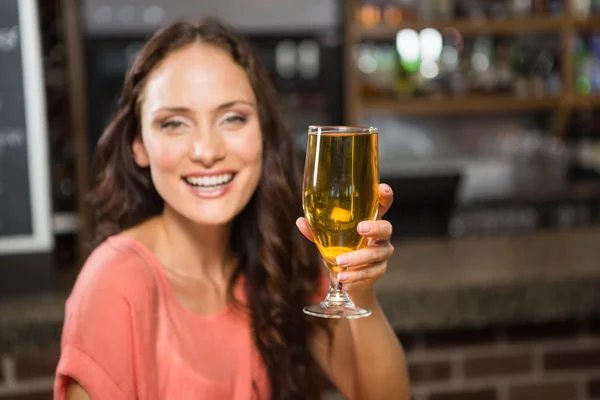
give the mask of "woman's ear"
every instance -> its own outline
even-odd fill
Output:
[[[141,136],[142,135],[138,135],[134,138],[132,146],[132,150],[136,164],[141,168],[145,168],[149,166],[149,158],[143,142]]]

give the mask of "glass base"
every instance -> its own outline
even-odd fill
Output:
[[[353,319],[366,317],[372,314],[370,310],[361,308],[355,305],[352,301],[336,302],[325,300],[318,304],[311,305],[303,308],[303,313],[316,317],[332,319]]]

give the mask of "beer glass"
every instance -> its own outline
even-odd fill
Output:
[[[330,278],[330,289],[324,300],[319,303],[305,307],[303,311],[309,315],[325,318],[357,318],[369,316],[372,311],[356,306],[351,300],[343,283],[338,280],[338,274],[348,269],[337,265],[336,257],[341,254],[357,250],[364,246],[366,239],[357,232],[357,225],[362,221],[374,220],[377,214],[379,177],[378,166],[378,130],[372,127],[325,126],[309,126],[303,182],[303,208],[306,220],[320,254],[329,270]]]

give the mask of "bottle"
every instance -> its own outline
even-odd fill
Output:
[[[392,26],[394,27],[399,26],[403,23],[406,18],[406,14],[402,8],[400,4],[395,1],[391,1],[384,5],[383,10],[383,22],[388,26]]]
[[[511,8],[513,16],[517,18],[526,18],[531,16],[532,4],[532,0],[510,0],[511,4]]]
[[[513,46],[512,67],[515,75],[515,79],[513,87],[514,95],[518,98],[524,98],[529,96],[528,83],[526,77],[526,67],[527,65],[523,48],[522,43],[518,42]]]
[[[573,13],[575,17],[582,18],[586,18],[589,16],[591,9],[591,0],[572,0]]]
[[[435,15],[437,20],[441,22],[448,22],[453,19],[454,9],[454,0],[435,0]]]
[[[374,1],[364,1],[357,11],[357,20],[360,25],[367,28],[376,26],[380,24],[382,19],[382,11],[378,4]]]

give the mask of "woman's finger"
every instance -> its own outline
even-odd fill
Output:
[[[372,266],[355,270],[351,270],[342,272],[338,275],[338,278],[341,282],[349,284],[355,283],[364,280],[372,280],[380,277],[385,274],[387,267],[387,263],[379,263]]]
[[[309,240],[314,242],[314,239],[311,233],[305,218],[301,217],[296,220],[296,224],[301,233]]]
[[[393,228],[391,223],[386,220],[379,220],[375,221],[363,221],[358,224],[357,230],[360,235],[367,237],[372,238],[378,241],[386,241],[391,239],[392,233]]]
[[[352,252],[339,255],[336,259],[336,265],[350,268],[365,265],[387,261],[394,251],[394,247],[388,242],[384,244],[371,246]]]
[[[384,214],[388,211],[391,206],[393,202],[393,192],[390,186],[386,184],[380,184],[378,188],[378,197],[379,205],[377,213],[377,218],[378,220],[382,218]]]

